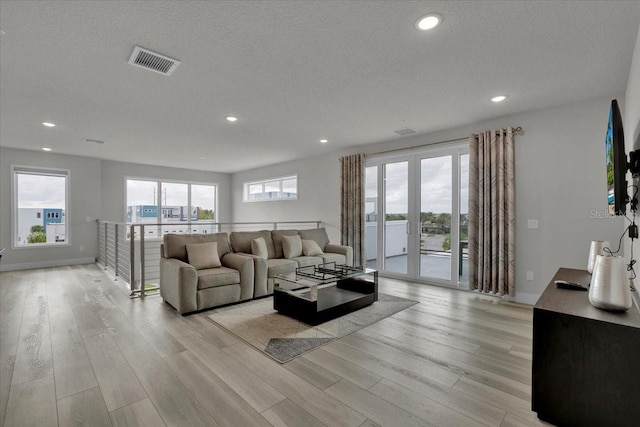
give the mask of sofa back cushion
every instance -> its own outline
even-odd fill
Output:
[[[264,259],[268,259],[268,250],[266,244],[266,242],[263,237],[252,240],[251,245],[251,254]]]
[[[302,251],[304,256],[314,256],[323,255],[324,253],[315,240],[307,239],[301,241],[302,247]]]
[[[186,244],[186,248],[188,256],[188,262],[198,270],[216,268],[222,267],[217,250],[217,242],[208,242],[206,243],[198,243]]]
[[[299,230],[298,232],[303,240],[314,240],[323,251],[325,247],[329,242],[329,239],[326,232],[326,228],[317,228],[313,229]]]
[[[301,239],[299,235],[290,236],[284,235],[282,237],[282,242],[283,252],[284,258],[289,259],[299,257],[303,255],[303,248]]]
[[[272,230],[272,236],[275,252],[275,258],[284,258],[284,255],[282,243],[282,236],[297,236],[299,235],[297,230]]]
[[[165,234],[163,237],[163,245],[164,249],[163,254],[165,258],[175,258],[188,263],[188,256],[186,246],[188,244],[215,242],[217,243],[217,250],[220,258],[231,251],[229,240],[227,233],[215,233],[213,234],[188,234],[184,235],[172,234]]]
[[[252,254],[251,244],[253,240],[261,237],[264,238],[266,244],[268,256],[268,259],[275,258],[274,244],[272,238],[271,231],[267,230],[263,230],[261,231],[233,232],[230,233],[230,241],[233,251],[241,253]]]

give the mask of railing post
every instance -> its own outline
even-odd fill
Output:
[[[104,226],[104,270],[107,270],[108,262],[108,234],[108,225],[105,221]]]
[[[145,279],[145,255],[144,238],[145,226],[141,225],[140,252],[140,293],[141,297],[145,297],[145,285],[144,287]]]
[[[118,276],[119,258],[119,243],[118,239],[119,233],[119,224],[116,223],[114,226],[115,228],[115,270],[114,272],[116,277]]]
[[[130,229],[130,281],[130,289],[131,291],[130,296],[133,296],[135,293],[135,226],[131,224]]]

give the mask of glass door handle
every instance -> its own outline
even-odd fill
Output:
[[[411,223],[408,221],[407,220],[406,227],[406,234],[409,235],[411,234]]]

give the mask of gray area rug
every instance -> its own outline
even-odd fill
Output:
[[[316,326],[311,326],[287,316],[278,314],[273,308],[273,298],[268,298],[214,310],[212,314],[206,316],[212,321],[268,355],[280,363],[284,363],[309,351],[368,326],[418,303],[414,301],[385,294],[379,294],[379,300],[371,305],[349,314]]]

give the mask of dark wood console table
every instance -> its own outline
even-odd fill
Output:
[[[534,307],[533,326],[532,410],[537,412],[539,418],[559,426],[623,426],[640,425],[640,313],[636,300],[628,312],[618,313],[601,310],[592,306],[588,299],[588,292],[557,288],[553,281],[558,279],[588,284],[591,277],[588,271],[560,268]]]

